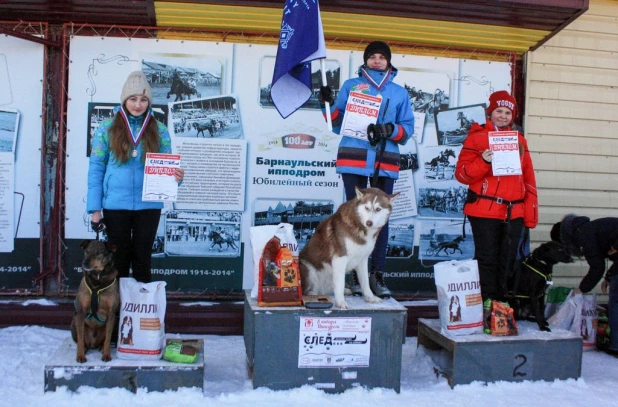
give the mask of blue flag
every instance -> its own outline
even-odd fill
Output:
[[[286,0],[283,12],[279,44],[275,64],[271,90],[271,97],[276,108],[284,119],[293,113],[309,99],[312,93],[311,74],[311,60],[326,58],[326,51],[320,15],[318,0]]]

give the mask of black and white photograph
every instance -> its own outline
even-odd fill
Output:
[[[171,126],[170,131],[176,137],[183,137],[202,138],[209,139],[213,138],[222,139],[243,139],[243,131],[239,113],[238,101],[235,95],[226,95],[174,103],[171,106]]]
[[[397,83],[401,84],[408,92],[412,106],[414,112],[421,112],[426,114],[426,123],[434,122],[434,113],[441,110],[449,108],[450,103],[451,75],[441,72],[407,68],[402,68],[398,70],[397,79]]]
[[[17,136],[20,114],[16,110],[0,109],[0,152],[15,152],[15,147]]]
[[[435,119],[438,145],[462,145],[473,123],[485,124],[485,104],[477,104],[468,106],[453,108],[435,112]]]
[[[287,223],[292,224],[299,251],[304,247],[315,231],[316,226],[323,220],[330,216],[334,213],[334,202],[327,200],[310,200],[268,199],[259,199],[254,201],[253,208],[253,226],[274,225],[281,223]]]
[[[389,222],[389,231],[386,255],[387,257],[402,258],[407,258],[412,256],[414,252],[414,223],[399,223]]]
[[[260,106],[265,107],[274,107],[270,94],[275,63],[275,56],[267,56],[262,58],[260,62],[259,101]],[[323,86],[321,75],[321,67],[320,60],[315,60],[311,62],[311,72],[312,94],[307,102],[300,107],[302,109],[320,109],[318,98],[320,87]],[[327,87],[328,85],[333,92],[333,99],[336,99],[341,83],[341,68],[338,60],[325,59]]]
[[[421,220],[420,225],[419,259],[424,260],[438,260],[443,261],[448,260],[471,259],[474,255],[474,246],[473,239],[469,222],[465,222],[465,234],[463,227],[463,220],[450,221],[432,220]]]
[[[153,104],[164,104],[171,102],[196,99],[223,94],[223,85],[222,78],[224,70],[225,61],[218,57],[203,55],[157,54],[142,54],[142,64],[141,68],[151,85],[153,96]]]
[[[422,150],[423,167],[423,178],[428,182],[453,180],[457,161],[461,147],[453,147],[444,146],[440,147],[427,147]]]
[[[418,204],[417,206],[419,216],[423,217],[442,218],[463,218],[463,208],[467,193],[467,188],[456,182],[442,184],[438,187],[432,185],[419,188]]]
[[[165,235],[163,241],[165,253],[170,256],[219,257],[239,257],[241,244],[241,212],[219,211],[204,211],[172,210],[165,213]],[[155,246],[161,237],[157,236]],[[153,254],[156,248],[153,247]]]
[[[89,157],[91,150],[91,140],[96,130],[102,122],[108,119],[113,118],[114,114],[114,108],[120,105],[117,103],[94,103],[90,102],[88,105],[88,125],[87,123],[88,133],[86,157]],[[153,105],[152,108],[153,116],[163,124],[167,124],[167,115],[168,109],[167,105]]]

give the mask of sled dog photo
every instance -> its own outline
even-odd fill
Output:
[[[335,306],[342,309],[350,309],[344,298],[345,286],[345,274],[355,270],[366,302],[378,303],[382,300],[374,295],[369,286],[368,259],[372,252],[381,229],[387,222],[391,214],[393,201],[400,193],[388,194],[376,188],[360,189],[356,187],[356,197],[342,204],[334,214],[324,220],[317,226],[314,234],[299,254],[300,268],[304,294],[334,295]]]

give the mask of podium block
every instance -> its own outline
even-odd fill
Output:
[[[155,391],[176,390],[182,387],[197,387],[203,389],[204,377],[204,347],[201,338],[200,352],[196,361],[192,364],[174,363],[163,360],[126,360],[118,358],[116,350],[112,348],[112,359],[109,363],[101,361],[101,352],[94,350],[89,350],[86,354],[87,362],[79,364],[76,360],[76,344],[68,337],[45,365],[44,370],[45,383],[44,391],[56,391],[57,387],[66,386],[70,391],[75,391],[81,386],[88,386],[96,388],[104,388],[121,387],[135,393],[138,388],[145,388],[149,391]],[[173,339],[190,339],[175,337]]]
[[[571,332],[554,327],[551,332],[540,332],[537,324],[527,321],[518,321],[519,336],[494,336],[483,334],[460,336],[445,335],[441,333],[440,323],[439,319],[419,319],[418,336],[418,345],[426,348],[437,366],[436,371],[446,377],[451,387],[460,384],[468,384],[476,380],[481,382],[539,380],[552,381],[556,379],[580,378],[581,372],[583,341],[581,337]]]
[[[330,393],[338,393],[354,387],[374,388],[379,387],[400,391],[402,345],[405,340],[407,309],[393,299],[387,299],[378,304],[368,304],[360,297],[345,297],[351,309],[345,310],[334,308],[326,310],[312,310],[301,307],[260,307],[247,290],[245,294],[245,314],[244,337],[249,372],[254,388],[265,387],[275,390],[281,390],[310,385]]]

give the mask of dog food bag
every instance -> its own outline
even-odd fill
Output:
[[[263,251],[259,266],[258,305],[263,306],[298,306],[302,304],[302,290],[300,284],[300,273],[298,263],[294,258],[290,249],[281,245],[280,237],[274,236],[266,244]]]
[[[483,333],[483,309],[477,260],[452,260],[438,263],[434,265],[434,272],[437,291],[439,312],[442,334],[463,335]]]
[[[553,315],[546,320],[551,325],[562,329],[569,330],[574,325],[574,321],[577,315],[581,315],[581,311],[583,306],[583,294],[578,294],[572,295],[572,290],[564,302],[561,303]]]
[[[498,336],[511,336],[518,335],[518,330],[514,315],[514,310],[505,303],[497,301],[491,301],[491,315],[490,319],[491,335]]]
[[[117,349],[118,358],[136,360],[157,360],[161,358],[163,352],[165,331],[164,322],[166,310],[166,299],[165,282],[160,281],[148,283],[141,283],[132,278],[120,278],[120,289],[121,303]]]
[[[286,247],[290,250],[296,263],[298,263],[298,246],[292,225],[287,223],[282,223],[278,225],[270,225],[250,227],[250,240],[252,248],[253,260],[254,284],[251,293],[252,298],[258,298],[258,290],[260,283],[260,264],[265,246],[274,236],[278,237],[281,246]]]

